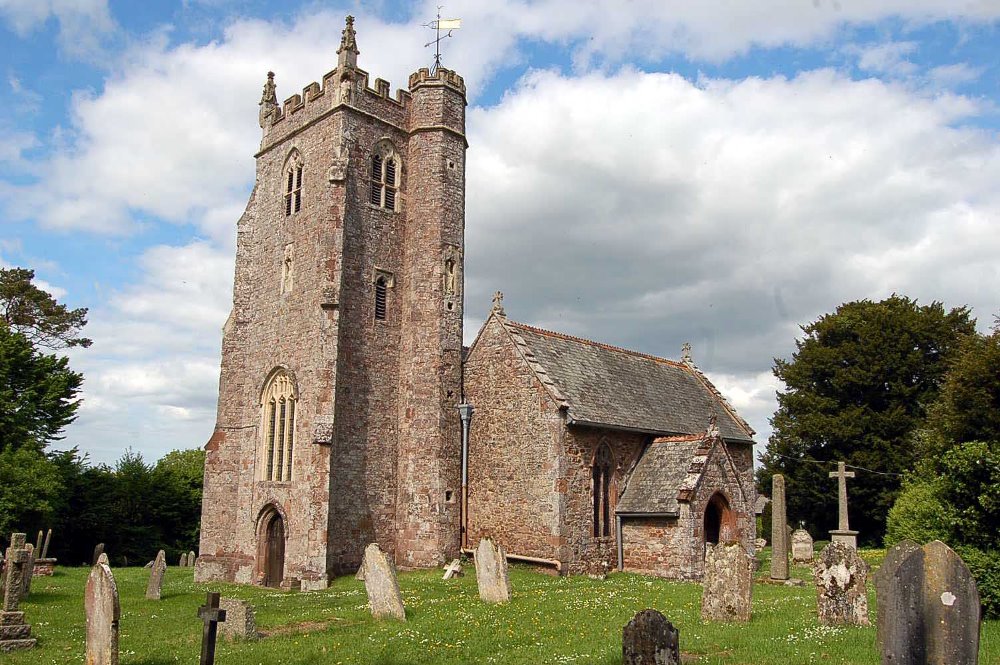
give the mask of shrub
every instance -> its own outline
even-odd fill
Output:
[[[976,580],[982,606],[984,618],[1000,618],[1000,552],[994,551],[985,551],[969,546],[956,548],[958,553],[969,568]]]
[[[918,481],[907,481],[888,514],[885,542],[887,549],[907,537],[921,544],[935,540],[949,541],[950,512],[940,499],[938,487],[934,482]]]

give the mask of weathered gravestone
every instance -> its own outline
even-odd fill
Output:
[[[92,565],[96,565],[98,562],[100,556],[104,553],[105,547],[104,543],[100,543],[95,546],[92,559]]]
[[[18,610],[22,594],[21,589],[28,560],[28,554],[25,546],[26,534],[16,533],[11,536],[11,544],[7,551],[6,564],[6,574],[2,591],[2,605],[0,605],[0,652],[4,653],[16,650],[31,648],[36,645],[36,640],[30,637],[30,625],[24,621],[24,612]]]
[[[165,552],[161,549],[157,555],[152,566],[145,596],[149,600],[160,600],[161,596],[163,577],[166,570]]]
[[[975,581],[966,565],[956,553],[941,541],[934,541],[919,549],[910,551],[897,564],[885,584],[884,595],[878,595],[878,606],[882,664],[971,665],[978,663],[980,628],[980,599]]]
[[[120,609],[119,597],[114,577],[107,563],[97,563],[92,569],[85,588],[86,636],[86,665],[119,665],[119,631]]]
[[[701,611],[701,618],[706,621],[745,622],[750,621],[754,562],[740,543],[706,545],[706,554]]]
[[[787,580],[789,576],[788,553],[788,544],[785,493],[785,484],[784,477],[780,474],[775,474],[772,478],[772,551],[770,571],[770,578],[777,580]]]
[[[814,565],[814,577],[817,588],[817,610],[819,623],[823,625],[869,625],[866,584],[869,567],[867,563],[859,557],[856,549],[843,542],[832,542],[823,549]]]
[[[33,545],[29,543],[24,546],[27,553],[27,558],[22,572],[23,578],[21,589],[22,598],[27,597],[30,592],[31,583],[33,575],[35,559],[35,549]]]
[[[226,610],[220,608],[220,594],[216,592],[208,592],[205,606],[199,607],[198,614],[204,624],[203,628],[202,647],[200,659],[200,665],[214,665],[218,627],[218,623],[226,621],[227,615]]]
[[[50,545],[52,533],[51,527],[47,532],[45,537],[44,544],[42,549],[41,558],[46,559],[48,558],[49,545]]]
[[[636,614],[624,628],[622,639],[623,665],[680,665],[679,640],[679,632],[659,611],[647,609]]]
[[[195,564],[196,556],[195,552],[191,551],[188,554],[186,565],[189,567],[193,567]]]
[[[798,563],[808,563],[813,561],[814,557],[814,542],[808,531],[801,529],[796,529],[791,536],[791,549],[793,562]]]
[[[495,547],[492,541],[488,538],[484,538],[480,542],[475,552],[474,556],[479,593],[482,600],[489,603],[504,603],[509,601],[511,597],[511,587],[506,556],[502,547]]]
[[[444,580],[447,580],[464,576],[463,568],[460,559],[454,559],[445,570],[443,577]]]
[[[187,565],[187,553],[182,553],[179,558],[178,567],[186,567]]]
[[[893,577],[900,564],[912,553],[920,550],[920,546],[915,542],[909,539],[904,539],[888,550],[881,565],[872,575],[875,587],[877,604],[876,627],[877,643],[881,649],[885,629],[884,624],[886,616],[884,605],[888,603],[889,587]]]
[[[42,530],[39,530],[37,535],[36,542],[34,546],[34,551],[35,549],[36,554],[40,554],[42,550],[43,540],[44,535]]]
[[[220,629],[224,638],[228,640],[256,640],[259,636],[256,627],[254,610],[248,601],[228,598],[223,598],[220,603],[220,608],[226,611],[226,619]]]
[[[391,618],[406,621],[405,611],[394,565],[374,542],[365,549],[363,564],[365,588],[368,596],[371,613],[374,618]]]

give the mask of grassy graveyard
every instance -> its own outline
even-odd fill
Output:
[[[322,663],[403,665],[413,663],[565,663],[607,665],[621,663],[621,630],[636,611],[649,607],[662,611],[679,629],[686,662],[710,664],[795,665],[809,663],[877,664],[874,628],[819,627],[815,619],[815,588],[758,584],[754,586],[753,619],[749,625],[704,624],[699,618],[701,586],[617,573],[602,581],[579,576],[558,578],[515,567],[510,570],[515,599],[507,606],[487,606],[478,599],[474,570],[469,565],[464,578],[445,583],[438,572],[403,573],[400,580],[408,617],[407,623],[375,622],[369,616],[363,582],[345,576],[323,592],[287,593],[242,586],[193,584],[193,569],[170,567],[164,579],[162,601],[144,600],[149,571],[141,568],[114,569],[121,600],[121,662],[125,665],[162,665],[198,662],[202,625],[196,614],[208,589],[249,601],[256,607],[258,628],[268,636],[256,642],[228,643],[220,639],[216,662],[222,665],[256,665]],[[83,590],[89,568],[59,568],[53,578],[35,578],[30,598],[21,604],[40,643],[35,650],[4,655],[4,663],[26,665],[83,662],[84,644]],[[1000,621],[983,623],[980,664],[1000,664]],[[794,566],[791,576],[808,580],[809,568]],[[865,551],[864,557],[876,565],[883,552]],[[874,591],[869,594],[874,619]]]

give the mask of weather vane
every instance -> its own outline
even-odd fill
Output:
[[[452,31],[461,28],[461,19],[441,19],[441,10],[444,6],[437,6],[438,11],[436,20],[423,25],[436,31],[436,38],[424,45],[425,48],[435,44],[435,55],[434,64],[431,70],[433,72],[439,68],[441,63],[440,44],[442,40],[452,36]],[[442,37],[442,31],[448,31]]]

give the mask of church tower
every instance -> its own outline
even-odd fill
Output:
[[[355,572],[367,543],[376,542],[402,567],[431,567],[458,553],[459,542],[461,351],[462,347],[465,175],[465,86],[461,76],[443,68],[411,74],[408,89],[390,97],[388,81],[370,78],[357,64],[359,52],[352,17],[348,17],[337,54],[337,68],[278,105],[273,74],[269,72],[260,103],[261,146],[256,156],[256,183],[238,226],[233,308],[224,329],[217,425],[207,447],[200,552],[195,578],[313,589],[325,587],[331,576]]]

